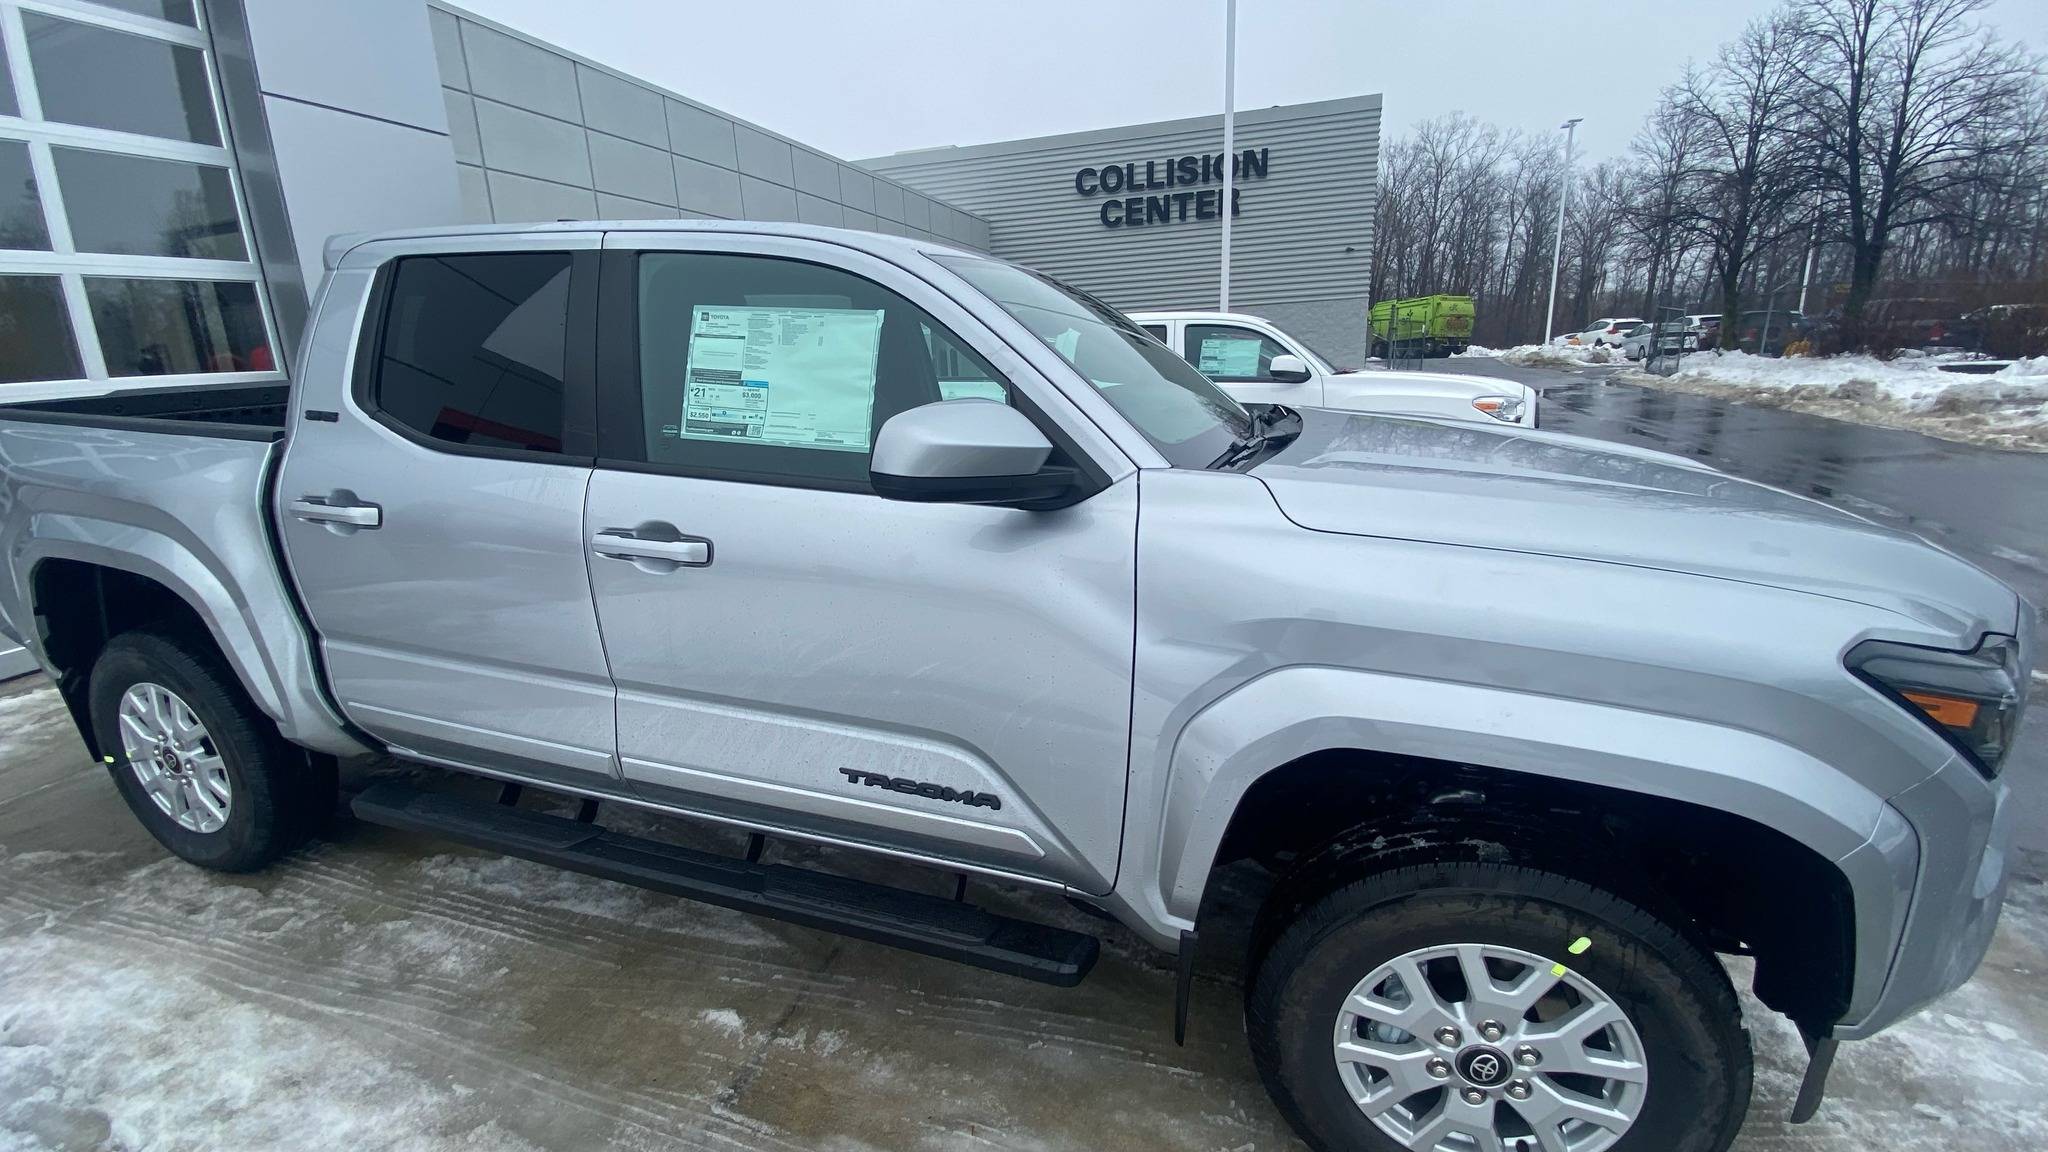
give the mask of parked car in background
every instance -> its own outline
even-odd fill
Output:
[[[1981,352],[1997,357],[2012,358],[2048,355],[2048,303],[1998,304],[1977,309],[1965,314],[1958,323],[1958,344],[1967,350]]]
[[[1640,317],[1610,317],[1596,320],[1579,332],[1567,334],[1556,339],[1556,343],[1572,346],[1608,347],[1618,347],[1627,331],[1644,322]]]
[[[1766,356],[1782,356],[1788,344],[1810,339],[1814,328],[1801,313],[1793,310],[1766,309],[1745,311],[1738,318],[1736,329],[1732,336],[1725,334],[1720,346]]]
[[[1492,376],[1376,369],[1343,372],[1302,341],[1261,317],[1235,312],[1157,311],[1130,313],[1131,318],[1242,402],[1282,404],[1364,412],[1400,413],[1505,423],[1535,428],[1538,418],[1538,393],[1524,384]]]
[[[1723,317],[1717,313],[1689,314],[1684,318],[1688,330],[1695,338],[1695,347],[1699,350],[1707,350],[1716,346]]]
[[[1657,326],[1656,348],[1660,356],[1677,355],[1698,350],[1697,338],[1690,329],[1688,320],[1669,320]],[[1621,346],[1625,358],[1632,361],[1645,359],[1649,354],[1652,338],[1652,324],[1642,323],[1632,328],[1624,335]]]

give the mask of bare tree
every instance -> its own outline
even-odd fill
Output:
[[[1691,70],[1670,96],[1699,142],[1702,161],[1691,178],[1688,227],[1708,246],[1725,332],[1735,333],[1742,303],[1742,284],[1752,261],[1770,247],[1807,228],[1815,203],[1798,204],[1808,184],[1801,178],[1795,124],[1803,79],[1795,64],[1800,28],[1781,14],[1766,21],[1752,22],[1735,41],[1723,47],[1707,70]]]
[[[1810,162],[1808,174],[1826,199],[1833,233],[1849,248],[1849,287],[1843,306],[1844,337],[1852,344],[1864,343],[1865,313],[1897,231],[1943,218],[1950,210],[1951,195],[1987,155],[2026,147],[2013,133],[1983,132],[1983,126],[2020,123],[2039,76],[2031,58],[2016,46],[2003,45],[1973,19],[1990,0],[1795,0],[1789,12],[1796,25],[1800,146]]]

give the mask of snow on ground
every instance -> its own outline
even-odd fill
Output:
[[[2011,362],[1993,373],[1953,371],[1971,362],[1957,354],[1906,355],[1887,361],[1864,355],[1771,358],[1739,352],[1712,352],[1686,357],[1675,374],[1666,377],[1633,370],[1616,378],[1628,383],[1716,394],[1740,401],[1785,407],[1840,419],[1909,429],[1948,439],[2007,448],[2048,451],[2048,356]]]
[[[1522,365],[1544,367],[1575,367],[1589,365],[1627,364],[1619,347],[1551,344],[1547,345],[1522,345],[1499,352],[1498,357],[1507,362]]]
[[[1472,344],[1455,355],[1460,357],[1475,358],[1495,358],[1503,355],[1501,350],[1491,348],[1475,344]]]
[[[1903,352],[1889,361],[1863,354],[1822,357],[1764,357],[1737,351],[1712,351],[1684,356],[1674,374],[1651,374],[1628,362],[1618,349],[1582,346],[1524,345],[1496,353],[1505,362],[1530,366],[1568,368],[1607,366],[1623,370],[1606,378],[1625,384],[1707,394],[1747,403],[1781,407],[1854,422],[1907,429],[1950,440],[2013,449],[2048,451],[2048,356],[2004,362],[1971,361],[1965,354]],[[1973,365],[1978,371],[1955,371]]]

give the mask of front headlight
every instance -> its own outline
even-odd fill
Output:
[[[1506,422],[1517,422],[1521,420],[1525,406],[1522,398],[1500,395],[1490,395],[1476,398],[1471,402],[1473,407],[1496,419]]]
[[[1866,641],[1852,649],[1845,660],[1851,672],[1893,699],[1968,755],[1987,776],[1996,776],[2009,749],[2026,701],[2026,675],[2017,641],[2012,636],[1986,636],[1974,651],[1956,652],[1882,641]]]

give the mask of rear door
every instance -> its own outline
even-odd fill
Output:
[[[599,234],[567,232],[383,244],[351,253],[350,262],[376,265],[365,306],[361,270],[336,274],[308,361],[333,375],[299,382],[302,416],[293,429],[279,482],[281,533],[290,568],[320,641],[332,688],[350,720],[411,755],[578,785],[615,781],[612,690],[600,643],[585,560],[581,517],[594,453],[594,404],[591,384]],[[351,357],[347,338],[358,309],[364,319]]]
[[[649,799],[742,823],[1105,891],[1114,875],[1123,808],[1134,618],[1136,475],[1103,488],[1071,508],[1047,511],[889,501],[872,494],[866,474],[874,433],[891,414],[967,389],[1031,413],[1058,445],[1065,437],[1044,409],[1065,401],[1014,352],[942,293],[893,264],[839,245],[786,237],[612,233],[605,256],[600,384],[602,454],[590,488],[587,517],[592,580],[618,700],[618,745],[625,778]]]

